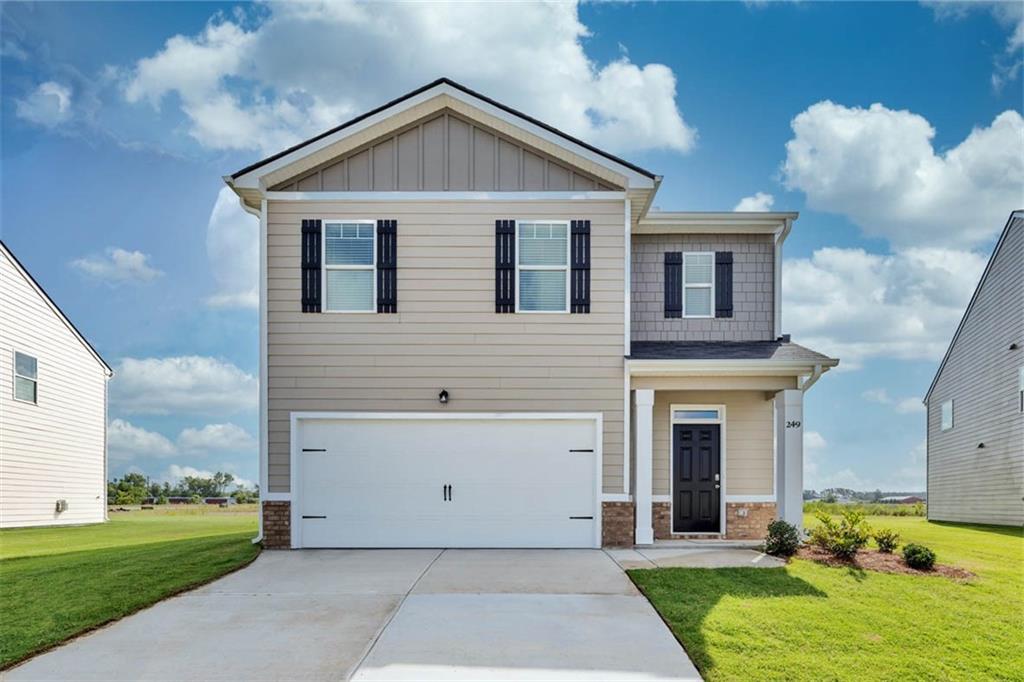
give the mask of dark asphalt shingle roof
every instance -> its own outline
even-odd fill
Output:
[[[804,361],[811,364],[837,362],[827,356],[794,343],[777,341],[722,342],[718,341],[686,342],[670,341],[666,342],[634,341],[631,345],[630,360],[753,360]]]

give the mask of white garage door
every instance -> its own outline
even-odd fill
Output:
[[[599,458],[599,417],[491,415],[487,417],[446,414],[401,416],[295,417],[296,438],[293,466],[297,466],[297,500],[293,500],[293,546],[302,547],[600,547]]]

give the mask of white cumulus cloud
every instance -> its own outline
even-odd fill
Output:
[[[15,112],[18,117],[44,127],[51,128],[68,121],[72,116],[72,92],[68,86],[52,81],[47,81],[40,84],[23,98],[15,100]]]
[[[180,413],[189,414],[230,414],[254,409],[257,403],[257,378],[232,364],[215,358],[199,356],[182,356],[161,358],[126,358],[119,364],[110,388],[112,403],[125,413],[158,414]]]
[[[178,435],[177,444],[183,452],[191,452],[206,453],[214,451],[230,451],[253,450],[257,447],[256,441],[250,434],[240,427],[231,423],[221,423],[219,424],[208,424],[200,428],[186,428]]]
[[[211,149],[277,151],[440,76],[447,76],[598,146],[616,150],[668,149],[687,152],[695,145],[697,131],[686,122],[676,103],[676,76],[664,64],[634,64],[625,55],[601,65],[587,55],[582,42],[590,33],[580,20],[576,3],[364,3],[346,2],[279,3],[265,6],[258,23],[215,16],[198,36],[174,35],[157,53],[139,60],[124,76],[123,95],[130,102],[146,102],[159,109],[172,93],[189,122],[189,133],[199,144]]]
[[[130,251],[120,248],[111,247],[107,249],[104,256],[89,256],[77,259],[70,263],[73,268],[91,277],[111,283],[142,282],[150,281],[165,274],[148,263],[149,256],[139,251]]]
[[[861,395],[865,400],[893,407],[894,411],[900,414],[914,414],[925,413],[925,408],[920,397],[909,397],[901,399],[895,399],[889,395],[886,389],[882,388],[865,390]]]
[[[744,212],[759,212],[770,211],[774,203],[774,199],[773,195],[759,191],[753,195],[742,198],[734,208],[733,211]]]
[[[783,271],[784,324],[787,331],[811,347],[842,359],[841,368],[855,369],[867,358],[880,357],[933,361],[941,358],[984,269],[986,258],[977,253],[939,249],[910,249],[892,254],[876,254],[853,248],[823,248],[814,252],[810,258],[786,259]]]
[[[258,308],[259,244],[259,220],[242,209],[238,198],[230,188],[224,187],[220,191],[208,221],[207,234],[207,253],[218,288],[216,293],[207,298],[207,305],[217,308]]]
[[[108,424],[107,433],[108,455],[113,460],[125,461],[145,457],[156,457],[161,458],[175,455],[177,450],[174,444],[163,435],[133,425],[129,422],[121,419],[114,419]]]
[[[866,109],[821,101],[796,116],[791,123],[794,136],[786,145],[786,157],[781,171],[787,188],[805,192],[809,208],[846,215],[868,235],[886,238],[897,248],[928,245],[950,248],[972,248],[997,235],[1010,212],[1024,204],[1024,118],[1012,109],[999,114],[988,127],[977,127],[957,145],[940,153],[933,145],[935,130],[923,116],[904,110],[893,110],[877,103]]]

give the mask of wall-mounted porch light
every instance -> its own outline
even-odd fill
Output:
[[[440,404],[445,405],[448,403],[449,398],[449,394],[446,389],[442,389],[439,394],[438,397]]]

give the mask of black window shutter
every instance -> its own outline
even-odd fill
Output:
[[[321,312],[321,255],[322,221],[317,219],[302,219],[301,241],[302,312],[307,313],[311,312],[316,313]]]
[[[682,252],[666,252],[664,259],[664,317],[669,318],[682,318],[682,266],[683,256]]]
[[[516,284],[515,220],[496,220],[495,225],[495,299],[496,313],[515,313]]]
[[[715,257],[715,318],[733,318],[733,252],[716,252]]]
[[[589,220],[572,220],[571,225],[571,242],[570,246],[571,256],[571,313],[590,313],[590,282],[591,278],[590,265],[590,250],[591,239],[590,228],[591,224]]]
[[[377,220],[377,313],[397,313],[397,220]]]

